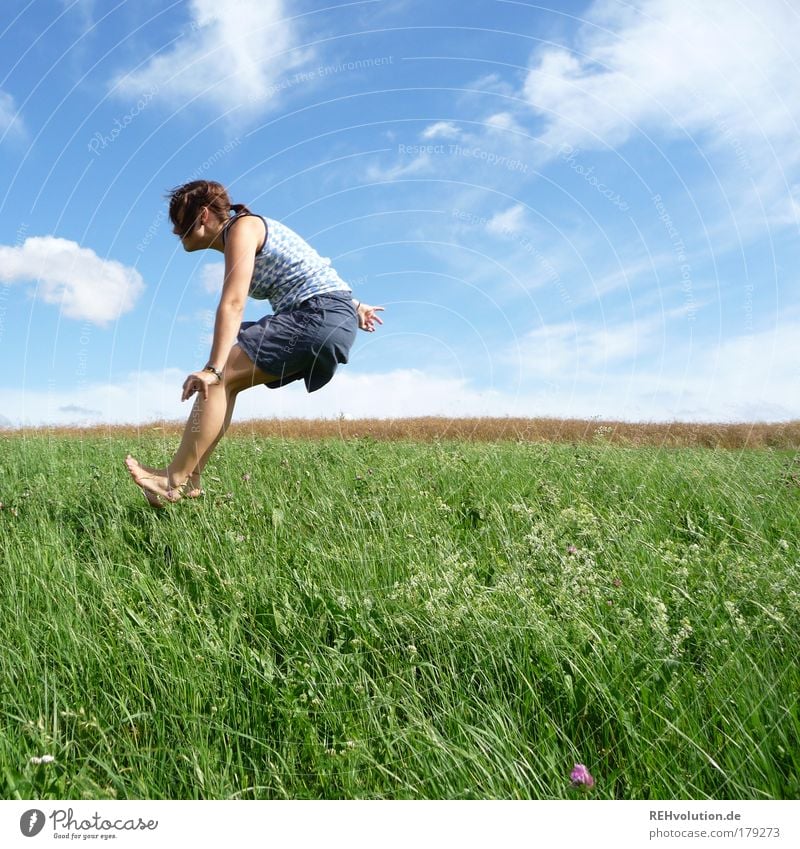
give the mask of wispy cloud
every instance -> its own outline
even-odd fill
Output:
[[[462,134],[457,125],[450,121],[439,121],[425,128],[421,135],[424,140],[440,138],[445,139],[456,139]]]
[[[437,375],[411,368],[365,374],[343,367],[328,387],[310,395],[297,383],[280,390],[250,389],[237,399],[236,421],[264,418],[387,418],[423,415],[458,416],[517,416],[596,417],[633,421],[778,421],[800,418],[800,381],[794,364],[800,359],[800,324],[793,322],[721,343],[666,349],[655,319],[597,329],[584,324],[552,326],[524,339],[524,362],[514,353],[516,366],[508,359],[505,375],[519,371],[519,380],[504,388],[481,387],[461,376]],[[178,399],[186,370],[173,368],[155,372],[135,372],[108,383],[33,391],[0,388],[0,409],[15,411],[13,421],[0,421],[0,425],[144,423],[159,419],[183,420],[190,409]]]
[[[510,131],[528,136],[528,131],[522,126],[511,112],[507,111],[503,111],[490,114],[485,120],[486,127],[501,130]]]
[[[438,121],[428,125],[417,133],[406,131],[400,135],[393,131],[388,137],[396,145],[380,152],[380,163],[359,176],[370,181],[383,177],[390,179],[405,176],[445,178],[473,181],[478,180],[487,185],[509,189],[518,188],[521,177],[534,176],[535,172],[532,166],[532,148],[537,143],[532,135],[508,111],[474,112],[472,97],[465,95],[460,106],[466,116],[463,126],[454,121]]]
[[[372,164],[358,173],[360,177],[366,183],[381,182],[391,182],[405,177],[429,175],[436,171],[435,160],[441,158],[425,152],[410,154],[402,154],[403,158],[390,165]]]
[[[224,270],[225,266],[224,262],[214,262],[203,265],[200,270],[200,283],[203,291],[209,294],[216,295],[220,294],[224,277]]]
[[[300,382],[278,390],[267,390],[258,386],[237,398],[236,421],[269,417],[288,418],[333,418],[342,415],[352,418],[385,418],[422,415],[463,416],[500,414],[512,401],[496,391],[476,389],[461,377],[436,376],[414,369],[399,369],[383,373],[361,374],[342,368],[330,385],[320,392],[308,394]],[[14,426],[45,424],[144,423],[159,419],[180,420],[189,415],[190,405],[180,403],[180,389],[185,377],[185,370],[172,368],[157,372],[135,372],[108,383],[30,391],[0,388],[0,408],[15,411]]]
[[[311,57],[311,50],[298,50],[297,24],[287,15],[284,0],[190,0],[191,27],[169,50],[154,56],[142,67],[134,69],[114,81],[114,87],[122,93],[136,95],[157,90],[173,103],[183,103],[193,99],[207,102],[224,112],[234,109],[255,114],[272,105],[282,88],[278,82],[287,72]]]
[[[90,419],[95,418],[101,415],[101,411],[87,408],[72,404],[68,404],[59,408],[59,413],[71,414],[83,419],[87,418]]]
[[[676,139],[691,142],[704,152],[720,154],[714,163],[718,176],[732,175],[751,205],[754,183],[765,205],[777,204],[774,214],[791,220],[795,213],[797,172],[800,156],[796,140],[800,122],[800,68],[795,47],[800,37],[800,10],[782,0],[732,4],[723,0],[694,3],[689,0],[642,0],[624,4],[601,0],[589,7],[571,45],[538,49],[524,85],[523,96],[543,122],[539,137],[554,154],[564,145],[603,149],[623,146],[630,138],[647,138],[659,146]],[[737,189],[729,179],[728,188]]]
[[[700,4],[682,0],[643,0],[625,5],[602,0],[586,10],[587,24],[577,32],[573,49],[547,46],[537,53],[523,89],[531,106],[546,119],[545,138],[555,145],[565,142],[599,146],[622,143],[637,131],[666,121],[675,127],[701,128],[724,137],[723,118],[748,136],[789,137],[797,130],[796,122],[800,109],[795,94],[800,90],[794,46],[800,33],[800,14],[781,0],[765,0],[756,5],[713,0]]]
[[[503,358],[521,370],[526,376],[567,381],[578,376],[595,377],[613,367],[636,360],[658,349],[663,318],[657,316],[615,325],[596,326],[583,322],[562,322],[542,326],[531,331],[519,340],[518,344],[504,352]]]
[[[81,383],[64,387],[54,383],[47,388],[28,389],[24,388],[0,389],[0,408],[13,412],[12,424],[16,427],[46,424],[63,425],[71,424],[86,425],[101,423],[122,424],[152,421],[160,418],[175,419],[188,414],[188,410],[180,404],[180,387],[186,375],[185,369],[167,369],[156,372],[139,371],[131,373],[105,383]]]
[[[95,0],[60,0],[61,5],[68,11],[78,14],[82,21],[82,23],[87,29],[94,25],[94,14]]]
[[[112,321],[133,308],[137,299],[144,289],[144,282],[137,271],[114,260],[103,259],[90,249],[82,247],[75,242],[51,236],[28,237],[20,246],[0,246],[0,280],[9,283],[36,283],[36,295],[47,303],[58,305],[66,317],[85,320],[101,325]]]
[[[795,365],[800,355],[800,325],[795,320],[727,339],[673,342],[666,334],[669,318],[679,318],[680,309],[668,314],[597,328],[585,322],[563,323],[538,328],[501,354],[510,372],[519,372],[525,409],[538,402],[541,415],[590,416],[629,420],[740,421],[780,421],[800,418],[800,380]]]
[[[487,222],[487,230],[494,235],[507,236],[511,236],[519,234],[526,226],[525,215],[525,207],[521,204],[515,204],[515,205],[493,215]]]
[[[24,132],[24,126],[21,118],[17,110],[13,96],[6,92],[0,90],[0,140],[7,135],[22,135]]]

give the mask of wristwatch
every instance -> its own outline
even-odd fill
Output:
[[[216,375],[220,384],[222,381],[222,372],[218,370],[211,364],[207,364],[203,369],[204,372],[210,372]]]

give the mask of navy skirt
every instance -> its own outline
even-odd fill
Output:
[[[237,339],[238,344],[259,369],[276,378],[266,384],[270,388],[276,388],[303,378],[308,392],[316,391],[330,381],[340,363],[347,363],[350,349],[355,339],[358,327],[357,315],[349,292],[336,292],[314,296],[289,310],[266,316],[258,321],[242,322]]]

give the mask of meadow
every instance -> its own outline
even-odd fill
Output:
[[[611,426],[599,425],[566,442],[513,437],[481,442],[453,429],[429,439],[341,432],[324,435],[274,435],[244,425],[221,444],[204,478],[205,496],[153,512],[129,480],[122,461],[127,452],[154,464],[177,444],[170,428],[72,432],[8,432],[0,440],[0,634],[0,797],[33,799],[172,798],[784,799],[800,797],[800,552],[800,457],[787,432],[738,448],[621,437]],[[583,763],[595,779],[593,788],[572,786],[569,772]]]

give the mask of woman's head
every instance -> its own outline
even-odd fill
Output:
[[[230,216],[231,211],[237,212],[248,211],[245,205],[231,203],[227,191],[223,185],[213,181],[197,180],[185,184],[170,191],[168,195],[169,203],[169,216],[175,232],[182,236],[188,234],[198,226],[204,208],[209,209],[209,215],[223,222]]]

